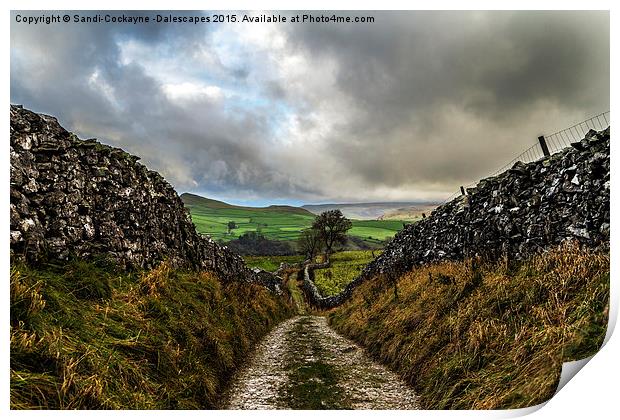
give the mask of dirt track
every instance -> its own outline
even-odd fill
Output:
[[[396,375],[370,359],[359,346],[338,334],[329,327],[325,318],[318,316],[298,316],[280,324],[261,342],[249,364],[239,372],[231,387],[225,408],[232,409],[418,409],[417,398],[411,389]]]

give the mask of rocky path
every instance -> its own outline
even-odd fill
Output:
[[[361,348],[351,341],[339,335],[329,327],[324,317],[301,315],[284,322],[277,327],[262,341],[248,365],[239,372],[229,392],[226,408],[231,409],[418,409],[417,398],[411,389],[393,373],[370,359]]]

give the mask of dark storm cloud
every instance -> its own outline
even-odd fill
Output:
[[[299,47],[308,48],[313,54],[335,56],[340,65],[339,85],[365,108],[376,110],[388,105],[390,114],[401,115],[410,111],[411,105],[426,106],[447,100],[459,102],[481,113],[504,113],[541,97],[576,102],[576,106],[592,105],[594,95],[608,95],[609,63],[609,14],[602,12],[420,12],[413,13],[395,12],[376,13],[376,24],[352,26],[346,29],[339,25],[312,26],[289,26],[291,40]],[[477,92],[490,94],[476,97]],[[592,84],[602,78],[604,83]]]
[[[289,34],[297,48],[306,48],[316,57],[331,57],[338,62],[338,87],[357,105],[350,123],[330,145],[330,150],[342,157],[356,155],[356,160],[343,159],[368,182],[395,186],[406,181],[461,180],[480,175],[535,140],[535,132],[527,131],[533,122],[541,132],[557,128],[556,123],[570,124],[575,115],[585,118],[609,108],[609,14],[604,12],[390,12],[376,14],[376,24],[345,27],[334,25],[290,27]],[[489,130],[477,129],[469,136],[463,124],[450,128],[451,114],[456,111],[468,116],[465,125],[474,126],[480,124]],[[547,120],[548,116],[559,110],[567,115],[565,120]],[[493,136],[502,132],[509,135],[502,139]]]
[[[296,24],[260,27],[274,34],[253,34],[257,26],[242,27],[177,25],[23,25],[11,23],[11,102],[57,116],[63,125],[85,137],[96,137],[143,157],[148,166],[163,173],[179,191],[189,190],[219,194],[219,198],[284,198],[323,201],[435,198],[494,170],[536,140],[536,135],[558,129],[609,108],[609,14],[604,12],[358,12],[375,15],[375,24]]]

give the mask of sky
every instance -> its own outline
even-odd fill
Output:
[[[141,157],[144,165],[161,173],[179,192],[191,192],[233,203],[249,205],[395,201],[441,201],[464,185],[493,173],[544,134],[552,133],[610,109],[609,12],[521,11],[482,12],[446,11],[367,12],[334,12],[339,16],[373,16],[374,23],[315,23],[91,24],[69,23],[30,25],[16,21],[16,16],[40,16],[43,12],[11,12],[10,103],[57,117],[62,125],[82,138],[93,138]],[[177,16],[202,14],[212,17],[215,12],[160,12]],[[90,11],[80,15],[118,15],[122,12]],[[155,17],[158,12],[125,12],[127,15]],[[262,12],[229,12],[241,17]],[[304,12],[284,12],[288,18]]]

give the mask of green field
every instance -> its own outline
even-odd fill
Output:
[[[193,222],[200,233],[209,235],[215,240],[229,241],[237,238],[247,231],[259,231],[268,239],[284,241],[295,241],[298,237],[301,230],[310,227],[316,216],[303,208],[288,206],[273,206],[262,208],[244,207],[236,206],[190,194],[182,194],[181,197],[190,211]],[[393,237],[396,232],[402,228],[402,222],[393,220],[378,221],[374,220],[352,220],[353,228],[347,233],[351,236],[358,237],[375,244]],[[229,221],[234,221],[237,227],[229,233],[227,226]]]
[[[403,222],[394,220],[352,220],[353,227],[348,232],[349,235],[356,236],[365,239],[375,239],[382,240],[390,239],[394,236],[396,232],[403,228]]]
[[[300,255],[295,255],[291,256],[244,256],[243,258],[245,262],[249,267],[256,268],[260,268],[266,271],[272,272],[276,270],[280,267],[280,263],[284,262],[289,264],[293,264],[302,262],[305,258]]]
[[[342,291],[346,285],[358,276],[365,265],[369,263],[381,254],[382,250],[366,251],[343,251],[332,254],[330,258],[331,262],[331,267],[326,269],[319,269],[314,271],[315,278],[314,280],[317,287],[323,296],[335,295]],[[298,263],[304,260],[303,256],[298,255],[296,256],[247,256],[243,257],[246,263],[250,267],[257,267],[267,271],[273,271],[277,270],[282,262],[290,264]],[[316,262],[322,262],[322,255],[316,258]]]
[[[356,278],[360,273],[363,267],[380,255],[382,251],[343,251],[331,255],[331,267],[314,271],[315,277],[314,281],[319,291],[323,296],[334,295],[340,293],[346,285]]]

